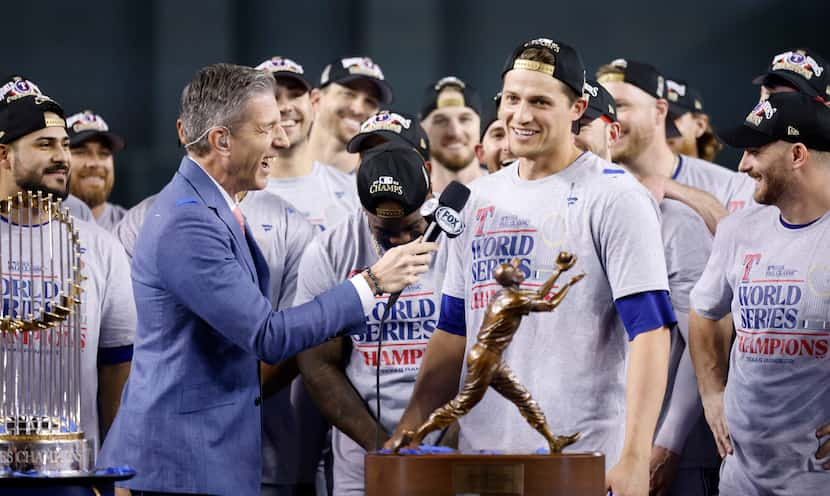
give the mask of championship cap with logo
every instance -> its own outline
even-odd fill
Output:
[[[372,116],[362,123],[358,134],[351,139],[347,146],[347,150],[351,153],[363,152],[378,144],[386,142],[393,142],[409,146],[416,150],[425,161],[430,160],[429,141],[426,133],[416,118],[410,114],[388,110],[383,110]]]
[[[279,56],[275,56],[257,65],[255,69],[268,71],[276,78],[286,78],[294,80],[301,84],[309,92],[312,87],[311,83],[305,78],[305,74],[303,66],[289,58]]]
[[[666,98],[669,103],[669,113],[676,117],[681,116],[688,112],[699,113],[704,112],[704,105],[702,96],[698,90],[690,86],[685,81],[666,79]]]
[[[368,57],[348,57],[346,58],[338,59],[325,66],[320,78],[320,88],[323,88],[332,83],[336,83],[346,85],[353,81],[361,79],[366,80],[375,85],[378,90],[380,97],[380,102],[387,105],[393,101],[393,95],[391,86],[386,82],[381,68]]]
[[[491,125],[498,119],[498,110],[501,100],[501,92],[498,92],[485,106],[485,110],[484,112],[485,116],[482,120],[481,131],[481,139],[483,139]]]
[[[793,143],[803,143],[807,148],[822,151],[830,151],[830,109],[810,96],[800,93],[778,93],[770,95],[769,99],[759,102],[747,116],[742,126],[723,131],[720,136],[725,143],[738,149],[758,148],[770,143],[781,140]]]
[[[442,78],[426,87],[424,93],[419,115],[422,120],[427,118],[435,109],[450,107],[467,107],[474,111],[477,115],[481,116],[482,112],[481,102],[478,93],[473,87],[462,80],[454,76],[448,76]]]
[[[811,50],[802,48],[783,52],[773,57],[768,71],[754,79],[752,83],[768,85],[783,84],[794,87],[801,92],[809,96],[819,98],[824,102],[830,101],[830,74],[827,62],[821,55]]]
[[[381,218],[402,218],[419,209],[425,201],[430,190],[429,176],[425,167],[423,158],[411,147],[397,143],[385,143],[369,150],[363,157],[357,171],[357,188],[361,203],[367,211]],[[392,206],[383,203],[392,201],[398,205]]]
[[[663,75],[653,66],[646,63],[618,58],[608,64],[618,72],[609,72],[597,75],[597,81],[601,84],[609,82],[625,82],[638,88],[657,99],[667,99],[666,90],[666,81]],[[666,118],[666,138],[679,137],[680,133],[672,119]]]
[[[108,125],[104,119],[99,115],[90,110],[86,110],[82,112],[74,114],[67,118],[66,123],[70,141],[70,146],[75,147],[80,145],[90,139],[100,139],[106,142],[111,151],[116,152],[122,150],[125,146],[124,138],[110,131]]]
[[[510,70],[519,69],[536,71],[548,75],[561,81],[573,90],[578,96],[582,96],[585,82],[585,68],[580,56],[574,48],[561,42],[546,38],[537,38],[522,43],[516,47],[507,59],[503,68],[502,77]],[[545,50],[553,57],[554,63],[550,64],[519,58],[525,50],[533,48]]]
[[[9,144],[24,136],[48,127],[66,127],[63,109],[57,102],[42,93],[36,84],[22,76],[5,77],[0,88],[0,144]],[[46,116],[47,111],[56,115],[54,116]]]
[[[608,123],[617,122],[616,102],[610,93],[602,86],[597,82],[593,80],[586,80],[584,91],[588,104],[580,121],[587,123],[599,118]]]

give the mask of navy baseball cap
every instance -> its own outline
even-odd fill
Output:
[[[588,104],[581,120],[587,123],[601,117],[605,122],[616,122],[617,118],[616,103],[612,95],[602,86],[597,82],[593,80],[586,80],[585,87],[585,94],[588,100]]]
[[[769,99],[759,102],[746,117],[742,126],[720,132],[721,139],[730,146],[741,149],[758,148],[770,143],[781,140],[793,143],[803,143],[807,148],[822,151],[830,151],[830,109],[810,96],[800,93],[778,93],[770,95]]]
[[[108,145],[111,151],[116,152],[122,150],[125,146],[124,138],[110,131],[107,123],[100,115],[96,114],[90,110],[86,110],[82,112],[74,114],[66,119],[67,130],[70,140],[70,146],[75,147],[80,145],[89,139],[98,138],[104,140]]]
[[[577,95],[581,96],[584,88],[585,78],[585,70],[584,65],[577,51],[572,47],[564,43],[547,38],[537,38],[524,42],[516,47],[506,61],[502,73],[502,79],[508,71],[515,69],[531,70],[549,75],[561,81],[573,90]],[[546,64],[536,61],[527,60],[519,58],[522,52],[532,48],[544,49],[553,56],[556,64]]]
[[[678,118],[688,112],[692,112],[697,113],[704,112],[704,102],[700,92],[696,89],[690,86],[685,81],[666,79],[666,98],[669,103],[669,113]]]
[[[9,144],[24,136],[48,127],[66,127],[63,108],[49,96],[44,95],[36,84],[22,76],[10,76],[0,88],[0,144]],[[55,117],[44,115],[48,112],[55,113]]]
[[[481,116],[482,112],[481,103],[478,93],[473,87],[462,80],[454,76],[447,76],[426,87],[419,115],[422,120],[427,118],[430,113],[439,108],[452,106],[467,107],[474,111],[477,115]],[[461,99],[440,98],[441,93],[447,88],[457,90],[461,95]]]
[[[416,150],[425,161],[430,160],[429,143],[428,136],[416,118],[408,113],[383,110],[372,116],[362,123],[358,134],[349,141],[346,149],[351,153],[358,153],[366,150],[366,141],[373,136],[381,136],[385,142],[394,142],[408,146]]]
[[[830,74],[827,62],[823,57],[814,51],[804,48],[800,48],[783,52],[773,57],[768,71],[754,79],[753,83],[757,85],[764,84],[768,85],[776,83],[776,79],[794,87],[799,91],[809,96],[820,98],[823,102],[830,101]]]
[[[268,71],[276,78],[286,78],[294,80],[301,84],[309,92],[312,87],[311,83],[305,78],[305,72],[303,66],[291,59],[279,56],[275,56],[257,65],[256,69]]]
[[[653,66],[646,63],[619,58],[612,61],[608,64],[620,72],[611,72],[597,75],[597,81],[600,83],[613,82],[624,82],[632,85],[640,89],[656,99],[667,99],[666,92],[666,81],[664,76]],[[666,118],[666,138],[680,137],[680,133],[673,120]]]
[[[430,180],[422,158],[412,147],[395,143],[385,143],[370,149],[363,157],[357,171],[357,186],[360,202],[367,211],[381,218],[402,218],[419,209],[425,201],[430,191]],[[393,201],[400,205],[400,208],[379,208],[380,204],[387,201]]]
[[[334,61],[326,65],[321,75],[320,82],[320,88],[323,88],[332,83],[342,84],[346,85],[350,82],[360,79],[366,80],[373,84],[378,90],[380,97],[380,102],[387,105],[393,102],[393,94],[391,86],[386,82],[381,68],[368,57],[346,57]]]

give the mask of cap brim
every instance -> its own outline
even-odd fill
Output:
[[[771,78],[775,78],[782,79],[794,86],[801,92],[812,97],[820,96],[814,88],[803,78],[789,71],[770,71],[753,79],[753,84],[758,85],[765,84]]]
[[[723,130],[717,134],[721,141],[734,148],[741,149],[754,148],[758,148],[778,140],[776,138],[744,125],[729,129]]]
[[[391,85],[385,81],[374,77],[360,74],[350,74],[330,82],[335,82],[339,84],[347,84],[350,82],[363,79],[370,82],[377,87],[380,95],[380,103],[387,105],[391,104],[393,100],[393,95]]]
[[[668,113],[675,118],[678,118],[689,112],[693,112],[693,110],[677,104],[675,103],[669,102],[669,108]]]
[[[673,118],[672,118],[671,114],[667,114],[666,121],[666,138],[673,138],[680,137],[681,134],[675,123]]]
[[[347,145],[347,151],[350,153],[359,153],[366,150],[361,150],[363,144],[369,137],[376,136],[382,136],[387,142],[398,143],[410,148],[413,146],[399,135],[391,131],[385,130],[377,130],[375,131],[367,132],[358,134],[351,139]]]
[[[126,145],[124,140],[119,136],[111,132],[103,131],[88,130],[73,134],[70,137],[70,146],[72,147],[77,146],[91,139],[102,139],[108,142],[110,148],[114,153],[123,150]]]
[[[288,71],[277,71],[272,72],[273,78],[283,78],[292,79],[298,82],[303,85],[306,89],[306,91],[310,91],[312,89],[312,85],[302,76],[296,73]]]

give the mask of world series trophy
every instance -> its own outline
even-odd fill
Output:
[[[503,287],[489,302],[476,342],[467,354],[467,373],[464,386],[456,397],[432,413],[418,429],[404,431],[391,452],[366,455],[366,496],[395,496],[429,494],[452,494],[597,496],[605,494],[604,473],[604,456],[599,453],[562,454],[562,449],[578,440],[579,433],[557,437],[551,430],[541,408],[503,360],[502,356],[519,327],[523,316],[531,312],[550,312],[561,304],[571,287],[583,278],[584,274],[575,276],[555,293],[549,294],[560,275],[576,264],[576,256],[566,252],[559,252],[554,272],[538,291],[520,289],[524,277],[517,259],[496,267],[493,278]],[[445,428],[470,411],[484,396],[489,386],[516,405],[524,418],[548,442],[549,454],[507,454],[459,453],[441,449],[426,453],[411,450],[402,456],[398,456],[406,446],[417,445],[431,432]]]
[[[3,277],[4,297],[0,318],[0,480],[24,477],[60,477],[83,475],[93,470],[95,461],[95,441],[85,438],[80,426],[81,370],[81,253],[78,234],[71,216],[53,196],[30,192],[18,194],[0,202],[0,271]]]

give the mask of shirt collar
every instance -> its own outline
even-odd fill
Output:
[[[227,191],[210,175],[198,161],[188,155],[187,158],[195,164],[207,175],[217,188],[231,211],[233,212],[238,203],[235,199],[231,197]]]

